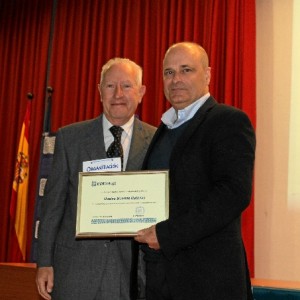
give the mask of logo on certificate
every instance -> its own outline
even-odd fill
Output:
[[[145,208],[141,206],[138,207],[137,206],[135,211],[137,215],[144,215],[145,211]]]

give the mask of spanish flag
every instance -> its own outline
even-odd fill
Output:
[[[26,262],[27,223],[27,213],[28,201],[27,201],[29,177],[29,131],[31,108],[31,100],[28,100],[26,112],[22,127],[16,161],[15,171],[10,206],[11,228],[12,230],[10,238],[9,257],[9,261],[14,262]]]

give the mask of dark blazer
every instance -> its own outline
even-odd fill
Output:
[[[217,103],[211,96],[197,112],[178,140],[171,154],[169,171],[170,187],[170,219],[157,224],[156,231],[163,255],[167,281],[174,299],[229,300],[238,300],[251,299],[250,291],[247,292],[247,282],[249,287],[249,278],[247,274],[247,266],[241,234],[241,213],[249,204],[251,196],[255,149],[255,135],[251,123],[246,114],[235,108]],[[147,161],[152,150],[160,137],[165,125],[161,124],[156,132],[146,155],[144,166],[147,166]]]
[[[54,289],[55,299],[94,299],[96,293],[104,273],[107,253],[106,243],[110,240],[99,239],[79,240],[75,238],[78,184],[78,173],[82,171],[82,162],[87,161],[106,158],[102,121],[102,115],[95,119],[77,123],[61,128],[57,133],[52,170],[45,188],[45,195],[41,205],[41,217],[38,240],[38,256],[37,263],[39,267],[54,266]],[[148,147],[155,131],[154,127],[135,119],[127,166],[127,170],[140,170]],[[113,242],[117,244],[116,251],[120,251],[122,259],[119,263],[126,273],[131,268],[132,258],[132,240],[121,239]],[[110,280],[111,288],[116,289],[121,288],[122,282],[119,287],[116,282]]]

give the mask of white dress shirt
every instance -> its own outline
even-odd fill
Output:
[[[163,114],[161,119],[164,124],[170,129],[172,129],[176,128],[180,126],[192,118],[198,110],[205,102],[210,96],[210,93],[207,93],[199,99],[194,102],[185,108],[177,111],[172,107]]]
[[[134,120],[134,114],[127,123],[122,126],[123,130],[121,138],[121,142],[123,150],[123,171],[126,170],[127,163],[129,154],[131,140],[132,136]],[[109,128],[113,126],[107,119],[105,115],[103,113],[103,132],[105,147],[106,152],[107,150],[110,145],[114,140],[114,138]]]

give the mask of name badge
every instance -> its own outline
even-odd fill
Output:
[[[121,158],[119,157],[115,158],[111,158],[103,159],[88,161],[83,162],[83,172],[105,172],[109,171],[110,172],[114,172],[121,171]]]

